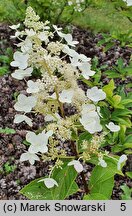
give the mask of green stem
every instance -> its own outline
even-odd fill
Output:
[[[90,191],[87,184],[84,173],[84,171],[83,171],[79,174],[81,175],[84,186],[84,188],[87,195]],[[78,159],[79,159],[80,156],[78,152],[77,151],[74,141],[71,141],[71,145],[72,149],[75,154],[75,158]]]
[[[61,10],[56,19],[55,23],[58,24],[58,23],[63,12],[67,4],[67,0],[66,0],[62,8],[61,9]]]

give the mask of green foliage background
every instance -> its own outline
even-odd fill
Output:
[[[66,23],[70,22],[72,19],[72,23],[85,28],[90,28],[96,32],[101,31],[107,32],[108,31],[116,31],[118,28],[118,31],[125,33],[132,29],[131,25],[132,17],[132,7],[128,7],[124,1],[120,0],[86,0],[86,8],[83,12],[79,13],[75,12],[72,7],[67,6],[67,0],[51,1],[53,0],[0,0],[0,22],[8,22],[13,24],[24,20],[25,15],[25,11],[28,6],[32,6],[35,10],[37,14],[41,17],[41,20],[49,20],[53,23],[61,22]]]

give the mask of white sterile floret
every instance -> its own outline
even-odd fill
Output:
[[[62,118],[60,116],[58,113],[53,114],[55,115],[48,114],[46,115],[44,119],[45,119],[46,122],[51,121],[57,121]]]
[[[39,33],[38,37],[41,41],[45,41],[46,45],[49,41],[48,36],[45,32],[40,32],[42,33]]]
[[[117,169],[120,170],[121,170],[121,164],[125,162],[127,160],[127,156],[125,154],[121,156],[118,161],[117,165]]]
[[[106,126],[110,131],[114,132],[118,132],[120,130],[120,126],[118,125],[116,125],[112,122],[111,122],[107,125]]]
[[[79,54],[78,58],[83,62],[87,62],[91,60],[92,59],[87,57],[83,54]]]
[[[99,163],[97,164],[105,168],[106,166],[107,168],[107,163],[105,162],[106,161],[101,158],[99,158]]]
[[[91,65],[87,62],[83,63],[82,62],[81,66],[79,66],[80,71],[81,71],[83,76],[85,79],[89,79],[89,76],[93,76],[95,73],[95,71],[93,71],[89,68],[91,68]]]
[[[36,161],[40,161],[39,157],[35,154],[34,153],[26,152],[27,153],[23,153],[20,158],[20,160],[21,162],[29,160],[29,161],[32,166],[35,162]]]
[[[16,46],[21,47],[21,51],[24,53],[28,53],[32,48],[32,43],[30,39],[28,38],[26,38],[25,41],[21,42]]]
[[[25,121],[31,128],[33,124],[31,119],[25,115],[17,114],[16,114],[14,119],[14,123],[20,123],[24,121]]]
[[[66,89],[68,90],[63,90],[59,95],[59,101],[63,103],[71,103],[72,101],[73,96],[74,94],[74,90],[72,89]]]
[[[21,69],[15,70],[15,72],[11,74],[12,77],[16,79],[21,80],[25,78],[26,77],[32,76],[31,75],[33,70],[34,69],[30,67],[24,70]]]
[[[68,166],[69,166],[73,165],[76,171],[79,173],[83,171],[83,167],[81,163],[79,162],[81,161],[75,160],[74,160],[70,162],[69,161]]]
[[[73,3],[72,1],[68,1],[68,5],[70,6],[74,4]]]
[[[72,35],[70,34],[66,34],[65,33],[64,38],[68,44],[69,45],[75,47],[75,45],[79,43],[78,41],[73,41]]]
[[[18,67],[20,69],[26,69],[28,65],[28,61],[29,55],[27,54],[23,54],[22,52],[16,51],[13,56],[14,57],[14,61],[13,61],[9,64],[14,67]]]
[[[82,117],[81,115],[80,121],[83,126],[85,129],[86,130],[90,133],[92,134],[96,132],[100,132],[102,129],[102,127],[100,123],[100,119],[97,112],[96,113],[96,109],[95,105],[91,104],[83,104],[82,107],[82,112],[81,110]]]
[[[40,152],[42,153],[46,153],[48,150],[48,146],[47,148],[48,142],[48,140],[51,135],[52,137],[53,132],[51,129],[50,132],[49,130],[46,134],[45,131],[43,131],[37,135],[34,132],[30,131],[26,134],[26,140],[30,143],[31,143],[30,147],[29,148],[29,152],[34,153]]]
[[[35,82],[31,80],[30,79],[27,83],[28,89],[27,87],[27,91],[26,89],[27,93],[35,93],[39,92],[39,83]]]
[[[37,33],[32,29],[25,29],[25,31],[27,35],[27,36],[31,37],[35,35]]]
[[[62,51],[67,54],[73,58],[77,58],[77,62],[79,58],[79,55],[75,50],[71,49],[66,45],[65,45]]]
[[[127,3],[127,6],[132,6],[132,0],[122,0]]]
[[[65,34],[61,32],[62,28],[60,27],[55,26],[57,25],[53,25],[53,29],[54,28],[56,33],[62,38],[64,38]]]
[[[58,188],[58,183],[52,178],[44,178],[46,179],[42,179],[37,182],[39,183],[40,182],[44,182],[45,186],[49,189],[55,187],[53,186],[57,186]]]
[[[127,6],[132,6],[132,0],[127,0]]]
[[[96,109],[96,106],[93,104],[84,104],[83,103],[82,108],[81,114],[84,115],[82,114],[86,114],[90,113],[90,117],[91,116],[93,111],[94,113]]]
[[[56,31],[61,31],[63,29],[60,27],[55,26],[57,25],[53,25],[53,27],[55,30]]]
[[[21,32],[17,31],[16,30],[15,35],[11,35],[10,38],[13,39],[19,37],[21,34]]]
[[[98,89],[96,86],[92,88],[87,90],[87,97],[91,100],[95,102],[97,102],[101,100],[104,100],[106,98],[106,94],[102,89]]]
[[[96,132],[100,132],[102,129],[102,127],[100,123],[100,119],[97,113],[95,112],[91,114],[93,114],[96,116],[91,116],[88,114],[82,116],[82,118],[80,118],[80,121],[83,126],[85,129],[86,130],[90,133],[92,134]]]
[[[14,106],[15,110],[20,111],[27,113],[31,111],[32,109],[36,104],[37,100],[34,96],[30,96],[28,97],[22,94],[21,93],[18,97],[18,99],[15,105]]]
[[[80,59],[75,58],[71,58],[70,56],[71,65],[75,67],[78,67],[82,65],[80,61],[78,60]]]
[[[18,29],[20,26],[20,22],[19,24],[10,26],[9,27],[14,30]]]

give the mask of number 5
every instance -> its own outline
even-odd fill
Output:
[[[121,211],[125,211],[126,209],[126,203],[121,203],[120,209]]]

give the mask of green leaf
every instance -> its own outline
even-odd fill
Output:
[[[115,153],[123,151],[125,149],[123,145],[116,145],[114,146],[113,146],[111,150],[112,150],[113,153]]]
[[[62,168],[62,169],[59,168],[54,170],[54,171],[51,177],[52,178],[56,180],[58,184],[58,187],[56,187],[56,186],[50,189],[49,189],[45,186],[43,182],[37,182],[41,179],[45,179],[43,178],[37,179],[33,181],[24,187],[20,192],[22,194],[28,198],[28,199],[35,200],[63,200],[69,196],[70,195],[78,191],[78,187],[76,183],[75,182],[76,176],[77,178],[77,173],[74,168],[73,166],[67,166],[67,163],[65,163]]]
[[[106,73],[104,74],[106,74],[108,78],[119,78],[120,76],[120,74],[115,72],[116,71],[112,71],[108,70],[104,72]]]
[[[99,107],[102,109],[100,111],[103,118],[103,119],[107,119],[107,121],[110,117],[110,113],[111,114],[109,110],[106,106],[102,106],[104,107]]]
[[[92,172],[89,184],[89,188],[91,188],[91,193],[89,194],[98,193],[103,195],[108,199],[110,199],[112,192],[112,191],[114,184],[114,174],[116,173],[112,171],[114,170],[107,168],[109,167],[104,168],[100,166],[96,166]]]
[[[89,141],[92,137],[92,135],[88,132],[87,131],[82,133],[81,133],[79,137],[79,141],[77,142],[81,143],[85,140]]]
[[[107,165],[108,166],[104,168],[102,167],[97,165],[93,170],[91,175],[89,183],[89,187],[91,191],[90,194],[97,193],[104,195],[107,199],[110,199],[112,192],[112,190],[114,186],[114,175],[117,174],[123,175],[123,173],[122,172],[117,170],[117,161],[113,159],[106,157],[103,159],[106,161]]]
[[[131,122],[129,118],[123,118],[115,117],[113,118],[112,116],[111,120],[112,120],[123,125],[126,125],[127,127],[131,127]]]
[[[122,185],[121,188],[123,190],[124,194],[122,195],[121,196],[123,200],[131,200],[132,198],[131,199],[132,193],[132,187],[131,189],[126,185]]]
[[[132,172],[126,172],[126,175],[130,178],[132,179]]]
[[[121,58],[119,58],[118,61],[117,60],[119,70],[122,70],[123,66],[123,59]]]
[[[124,147],[127,148],[132,148],[132,143],[127,143],[123,144]]]
[[[131,111],[127,109],[114,109],[116,110],[112,113],[111,117],[112,115],[112,118],[119,116],[125,116],[125,117],[130,115],[131,113],[132,115],[132,111]]]
[[[120,102],[124,105],[131,103],[132,103],[132,99],[124,99]]]
[[[9,134],[15,134],[17,132],[15,130],[7,127],[4,129],[0,128],[0,133]]]
[[[117,105],[121,102],[121,96],[117,95],[114,95],[112,98],[114,105],[115,108],[116,106]]]
[[[103,194],[97,193],[93,193],[91,194],[85,195],[83,199],[84,200],[108,200],[107,197],[106,198]]]
[[[125,143],[131,143],[132,145],[132,135],[128,135],[125,140]]]
[[[113,92],[115,88],[115,87],[113,79],[109,82],[109,84],[104,86],[103,89],[104,92],[106,93],[107,97],[112,97],[113,96]]]

